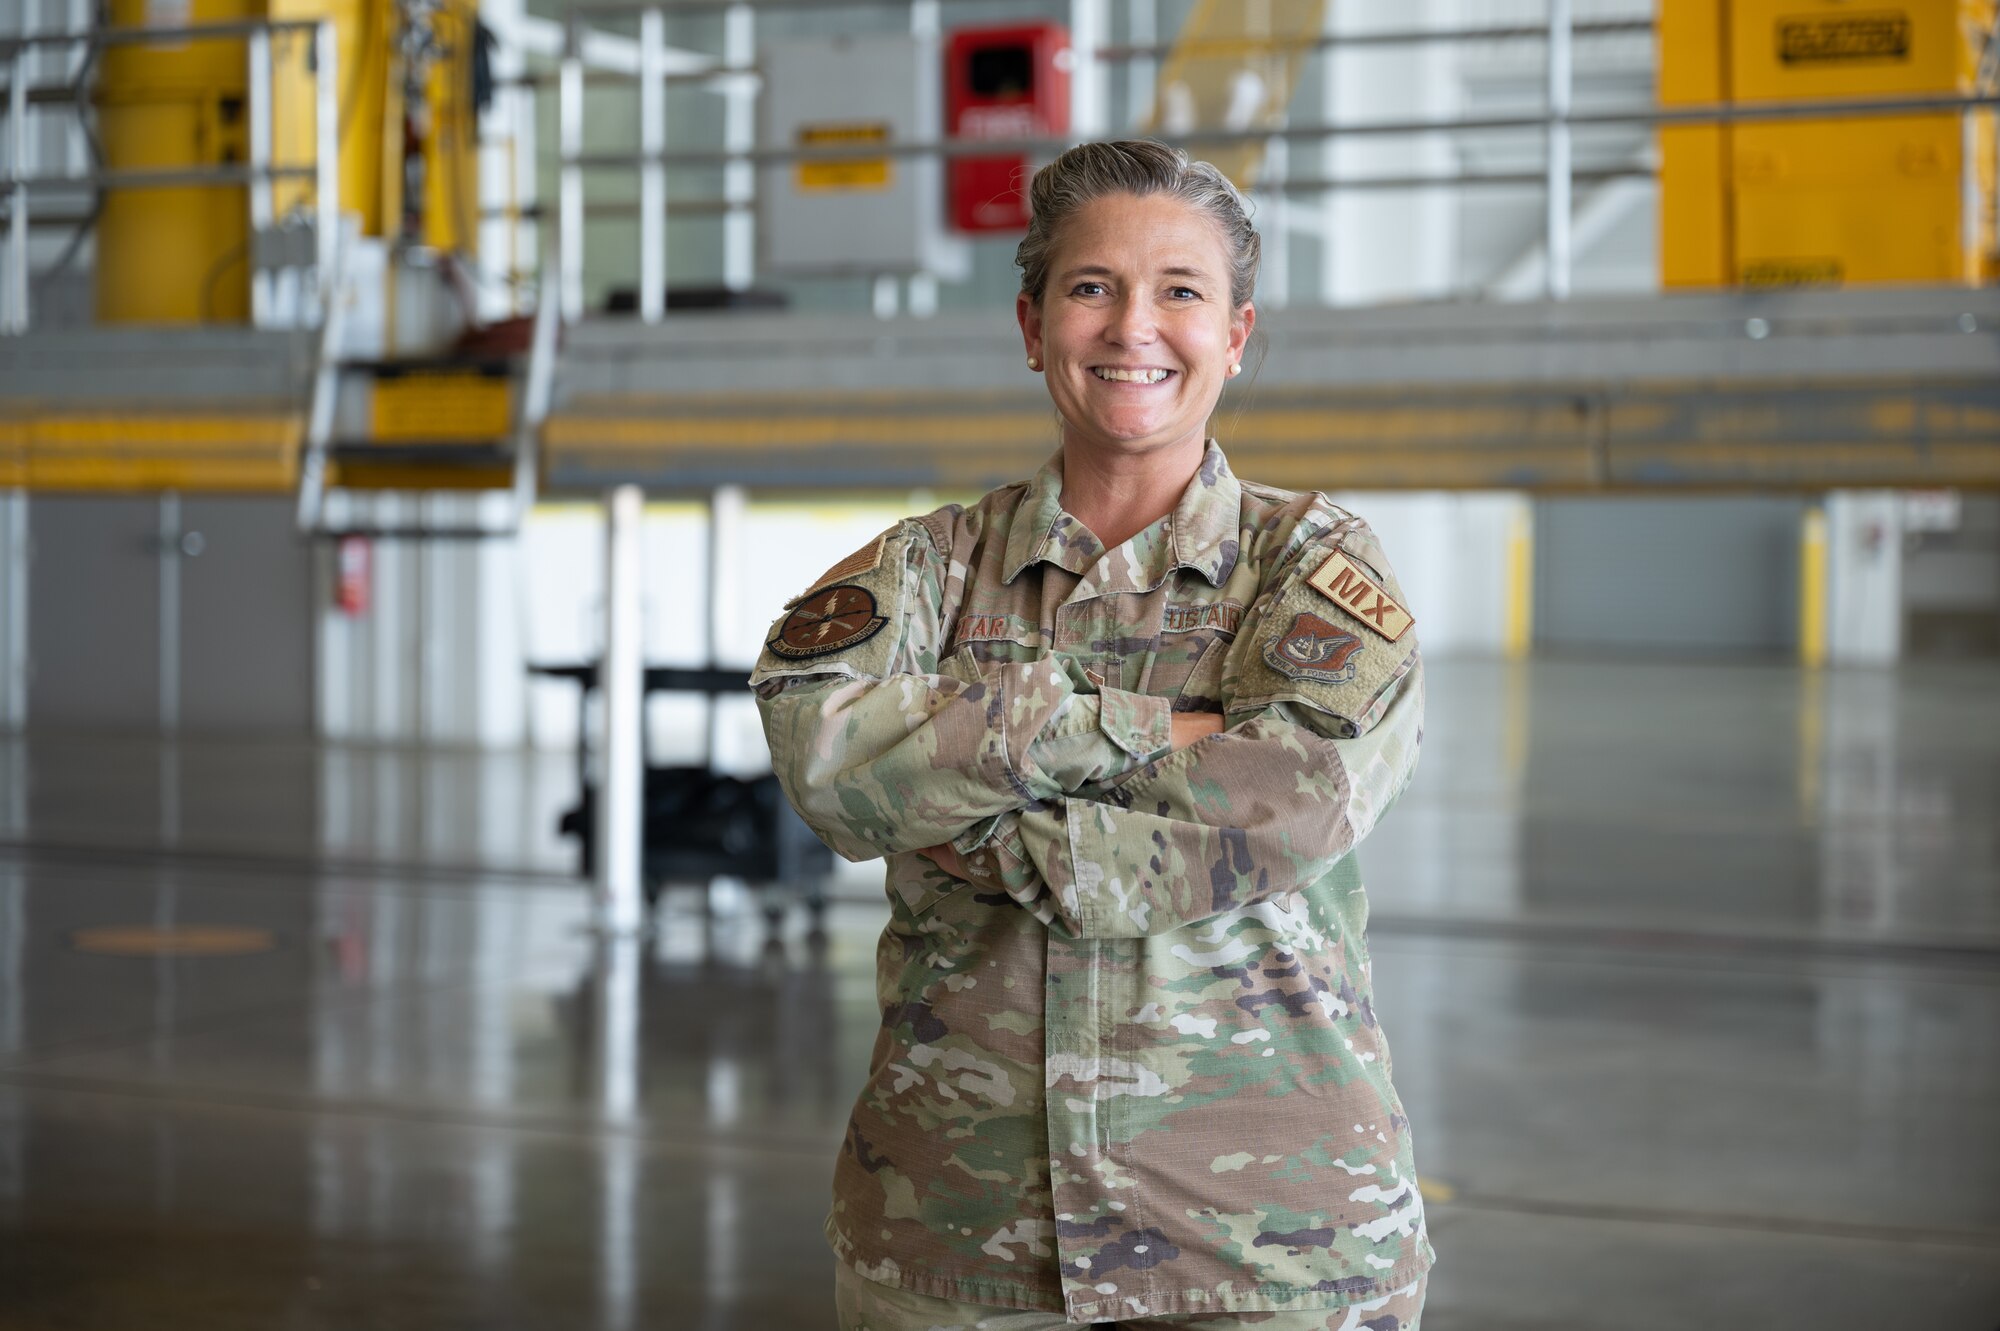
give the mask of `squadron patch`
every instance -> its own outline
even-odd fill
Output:
[[[1359,638],[1309,611],[1297,614],[1285,632],[1268,643],[1263,654],[1272,668],[1293,679],[1306,679],[1329,683],[1346,683],[1355,679],[1358,665],[1355,659],[1362,646]]]
[[[1337,549],[1307,579],[1309,585],[1369,629],[1392,643],[1399,641],[1413,624],[1413,617],[1357,565]]]
[[[878,613],[875,598],[866,588],[851,584],[843,584],[810,593],[793,607],[767,645],[774,654],[790,659],[804,659],[830,654],[856,645],[876,635],[887,621]]]

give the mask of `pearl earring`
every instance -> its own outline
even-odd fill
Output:
[[[1029,356],[1026,361],[1027,367],[1031,370],[1038,370],[1041,366],[1038,358],[1033,356]]]
[[[1240,372],[1240,363],[1233,363],[1228,367],[1227,374],[1232,377],[1236,375]]]

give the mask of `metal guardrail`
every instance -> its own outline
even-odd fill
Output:
[[[640,317],[649,324],[661,319],[667,218],[744,211],[755,205],[742,198],[666,200],[664,171],[675,168],[993,155],[996,141],[954,139],[850,147],[667,149],[664,92],[667,85],[762,79],[756,64],[720,62],[708,69],[666,73],[660,55],[666,16],[723,11],[828,11],[853,7],[855,0],[659,0],[643,5],[590,4],[569,11],[564,54],[553,80],[558,90],[560,289],[565,323],[581,318],[585,171],[637,171],[641,182],[639,203],[606,204],[597,210],[640,218]],[[1542,131],[1546,158],[1542,172],[1415,174],[1351,178],[1288,178],[1262,188],[1285,193],[1541,184],[1544,192],[1545,295],[1554,301],[1568,298],[1571,282],[1573,189],[1580,182],[1653,176],[1653,169],[1629,164],[1576,168],[1571,141],[1576,129],[1738,124],[1935,112],[1968,114],[2000,105],[2000,93],[1984,90],[1970,95],[1845,98],[1803,102],[1741,102],[1578,111],[1573,104],[1574,43],[1579,39],[1652,32],[1652,18],[1574,21],[1572,0],[1550,0],[1547,24],[1398,30],[1359,34],[1328,34],[1311,44],[1315,51],[1438,43],[1543,40],[1548,48],[1545,104],[1540,112],[1449,118],[1302,124],[1247,131],[1212,130],[1156,136],[1191,151],[1249,142],[1293,145],[1356,138]],[[600,80],[639,84],[640,151],[585,152],[582,135],[584,84]],[[592,17],[638,18],[638,71],[587,71],[581,54],[583,23]],[[1173,48],[1160,44],[1100,45],[1078,44],[1079,59],[1110,61],[1159,59]],[[1090,135],[1005,141],[1005,152],[1050,158]],[[1967,156],[1968,191],[1977,165]]]
[[[307,179],[314,181],[315,273],[322,318],[332,295],[339,230],[337,72],[335,24],[328,20],[275,20],[35,34],[0,40],[0,60],[7,67],[8,171],[0,180],[0,198],[7,200],[8,224],[4,244],[5,302],[0,308],[0,334],[26,333],[31,319],[28,250],[31,194],[38,191],[84,187],[99,191],[174,187],[248,185],[251,234],[267,230],[274,220],[273,186],[280,180]],[[37,174],[31,169],[32,145],[28,130],[32,93],[27,61],[37,49],[81,47],[85,49],[223,39],[245,39],[250,157],[246,164],[157,171],[105,170],[67,174]],[[309,164],[279,165],[273,161],[272,35],[311,32],[315,73],[314,156]],[[272,301],[269,272],[257,271],[252,279],[252,321],[262,321]]]

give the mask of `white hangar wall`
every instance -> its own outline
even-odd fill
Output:
[[[326,739],[567,748],[577,740],[578,708],[573,684],[529,676],[528,664],[588,661],[601,649],[603,517],[594,504],[543,505],[515,543],[376,544],[368,614],[350,617],[336,606],[333,555],[322,552],[317,586],[319,724]],[[646,512],[645,648],[649,664],[750,666],[779,607],[822,571],[904,515],[934,508],[943,497],[919,494],[864,502],[750,502],[732,554],[719,637],[711,633],[708,513],[694,502],[653,503]],[[1518,494],[1339,494],[1335,499],[1370,520],[1388,548],[1429,653],[1497,655],[1504,647],[1507,543],[1529,508]],[[657,760],[697,759],[708,744],[707,705],[694,697],[655,696],[648,705],[648,741]],[[765,761],[753,709],[747,698],[725,701],[717,759],[725,769],[754,769]],[[376,521],[409,520],[387,500]]]

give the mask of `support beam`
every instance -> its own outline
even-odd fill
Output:
[[[640,165],[639,266],[639,311],[645,323],[659,323],[665,312],[666,262],[666,172],[658,158],[666,145],[666,117],[664,73],[664,15],[657,9],[646,9],[640,15],[639,125],[642,160]]]
[[[563,162],[559,185],[559,253],[558,276],[560,307],[565,325],[581,320],[584,308],[583,285],[584,247],[583,224],[584,203],[582,167],[573,160],[582,151],[584,107],[584,70],[579,32],[572,22],[561,64],[558,107],[558,145]]]
[[[597,927],[614,935],[635,933],[643,926],[642,864],[643,726],[643,668],[641,655],[642,493],[636,486],[623,485],[608,492],[605,503],[604,649],[600,673],[602,701],[598,742],[600,773],[597,808]]]
[[[1548,108],[1545,246],[1545,295],[1552,301],[1566,300],[1570,294],[1572,178],[1570,115],[1572,88],[1572,0],[1549,0],[1547,59]]]

